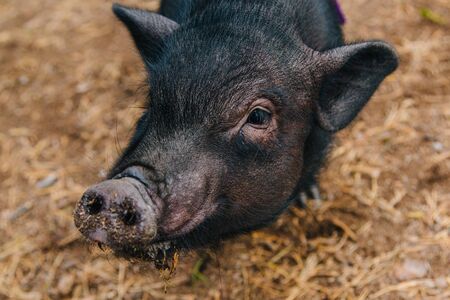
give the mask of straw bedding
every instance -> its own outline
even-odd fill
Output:
[[[401,68],[388,78],[356,122],[340,134],[328,165],[322,174],[322,187],[327,201],[318,209],[302,210],[292,207],[271,227],[226,242],[218,249],[182,256],[175,275],[165,282],[151,265],[120,260],[86,243],[74,227],[72,217],[73,206],[87,186],[100,180],[126,143],[145,96],[144,69],[125,30],[112,16],[109,1],[2,0],[0,7],[0,299],[384,299],[450,299],[450,3],[446,0],[341,1],[348,20],[345,30],[349,40],[380,38],[396,45],[401,58]],[[127,4],[156,9],[157,1],[124,1]]]

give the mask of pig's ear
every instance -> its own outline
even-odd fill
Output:
[[[339,47],[325,52],[321,53],[320,57],[319,68],[322,75],[321,87],[316,110],[318,122],[325,130],[334,132],[345,128],[356,116],[368,101],[385,77],[394,71],[398,65],[398,58],[394,48],[384,42],[378,41],[373,41]]]
[[[151,64],[157,59],[163,45],[164,39],[180,26],[175,22],[159,14],[144,10],[126,7],[118,4],[113,4],[112,9],[115,14],[126,26],[134,40],[135,43],[140,53],[146,64]]]

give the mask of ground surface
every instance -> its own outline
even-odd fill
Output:
[[[271,227],[224,243],[223,248],[212,253],[182,257],[176,276],[170,280],[164,294],[165,284],[151,266],[119,260],[86,244],[74,227],[72,219],[73,206],[87,185],[99,181],[125,144],[145,94],[143,69],[126,32],[112,16],[109,1],[49,0],[1,0],[0,8],[0,299],[59,299],[66,298],[89,299],[349,299],[450,299],[450,3],[446,0],[421,1],[415,0],[341,0],[348,19],[346,31],[349,40],[373,38],[386,39],[395,45],[401,56],[401,69],[388,79],[353,126],[341,133],[328,167],[322,176],[324,194],[329,200],[318,210],[307,212],[292,208]],[[157,1],[124,1],[152,9],[157,8]],[[437,15],[422,17],[420,11],[424,6]]]

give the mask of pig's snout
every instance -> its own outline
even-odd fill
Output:
[[[117,192],[113,191],[109,191],[108,193],[101,192],[103,191],[98,191],[98,187],[88,191],[82,196],[81,203],[85,211],[89,215],[95,215],[100,213],[104,209],[108,209],[110,213],[114,211],[115,214],[123,224],[128,225],[135,225],[140,217],[138,209],[136,207],[135,202],[136,200],[126,196],[122,199],[116,199]],[[109,208],[116,206],[112,209]]]
[[[85,237],[93,241],[102,243],[115,248],[121,248],[138,243],[152,242],[157,234],[157,226],[160,213],[158,197],[146,188],[146,186],[139,181],[129,177],[108,180],[91,187],[85,192],[76,207],[74,214],[75,225]]]

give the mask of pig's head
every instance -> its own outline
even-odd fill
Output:
[[[333,133],[347,126],[362,108],[383,79],[397,67],[397,57],[392,48],[383,42],[368,42],[345,46],[323,52],[315,51],[301,43],[294,33],[249,19],[247,24],[220,23],[208,24],[208,20],[194,20],[182,26],[158,14],[116,5],[113,10],[129,30],[139,50],[149,74],[150,88],[148,106],[136,126],[136,131],[127,148],[110,172],[109,179],[88,189],[77,206],[75,213],[75,224],[87,238],[107,245],[120,255],[156,260],[164,252],[177,248],[190,248],[212,244],[222,238],[248,231],[268,224],[286,208],[294,194],[302,172],[304,143],[314,123]]]

